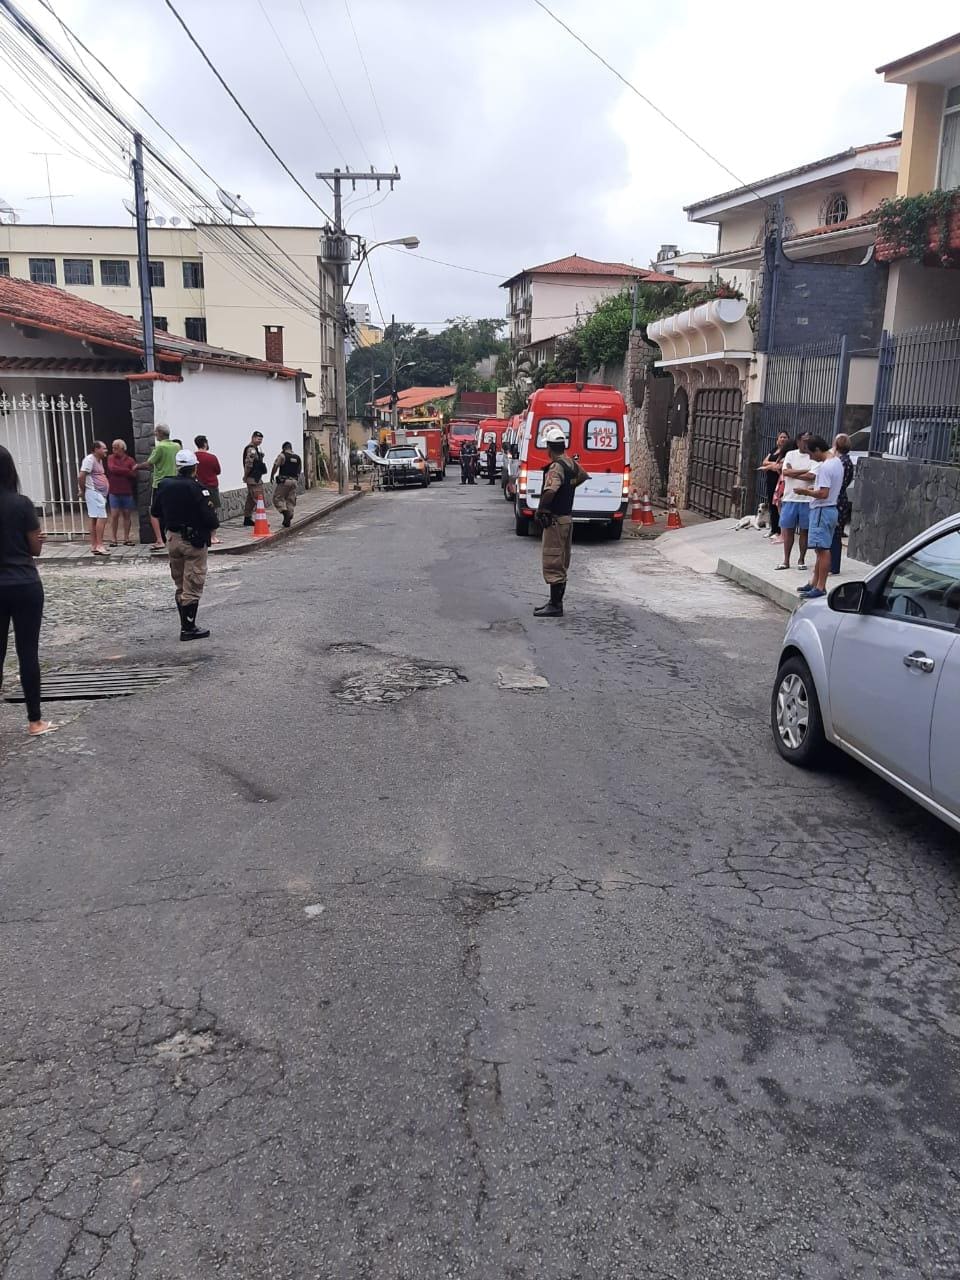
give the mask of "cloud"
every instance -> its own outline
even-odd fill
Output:
[[[682,205],[735,185],[734,179],[683,139],[529,0],[349,0],[373,94],[343,0],[303,0],[350,115],[325,69],[298,0],[262,0],[288,53],[281,49],[256,0],[179,0],[180,11],[278,151],[326,209],[331,197],[313,177],[317,169],[398,165],[402,178],[393,195],[350,192],[346,211],[352,228],[373,240],[416,233],[424,254],[506,275],[572,251],[645,265],[663,240],[694,248],[711,247],[712,231],[687,224]],[[736,0],[723,7],[696,0],[656,8],[628,0],[552,0],[557,12],[735,173],[749,181],[899,128],[903,90],[883,85],[872,68],[888,59],[941,37],[955,25],[947,0],[935,0],[912,13],[905,44],[900,5],[876,0],[866,21],[859,7],[816,4],[774,22],[762,0]],[[123,0],[104,23],[102,0],[54,0],[62,15],[228,190],[242,193],[264,223],[313,223],[320,217],[275,163],[193,49],[161,0]],[[373,262],[383,312],[423,323],[457,314],[502,315],[505,298],[496,278],[462,272],[384,249]],[[9,145],[4,197],[32,218],[45,217],[43,168],[33,150],[60,150],[3,103],[0,118]],[[76,196],[59,204],[59,220],[127,221],[120,204],[129,184],[66,156],[52,160],[55,188]],[[21,3],[62,45],[66,40],[36,0]],[[377,306],[370,287],[361,279],[352,296]],[[314,101],[311,105],[290,66],[288,54]],[[145,121],[147,134],[168,146],[155,127]],[[31,92],[13,85],[29,106]]]

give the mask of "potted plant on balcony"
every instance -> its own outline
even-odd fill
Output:
[[[960,189],[938,190],[899,199],[883,201],[875,213],[878,225],[875,253],[878,261],[889,262],[905,257],[928,265],[960,267]]]

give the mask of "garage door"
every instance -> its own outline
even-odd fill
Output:
[[[738,479],[743,412],[741,391],[731,388],[699,389],[692,413],[688,497],[688,507],[713,518],[729,517],[735,513],[735,496]]]

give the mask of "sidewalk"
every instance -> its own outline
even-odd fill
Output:
[[[287,531],[281,527],[282,516],[271,507],[267,510],[271,531],[269,535],[254,540],[251,528],[243,525],[242,516],[224,522],[217,533],[222,543],[209,549],[211,555],[242,555],[276,543],[361,496],[352,490],[341,496],[335,488],[319,487],[299,495],[294,522]],[[42,565],[96,565],[104,562],[102,558],[93,556],[86,541],[56,543],[51,540],[46,544],[42,558]],[[109,563],[123,563],[165,560],[165,554],[151,552],[148,546],[139,544],[133,547],[110,548]]]
[[[750,529],[735,531],[733,519],[713,521],[678,530],[665,531],[656,541],[656,548],[667,560],[700,573],[721,575],[791,612],[800,602],[795,590],[810,576],[804,576],[794,567],[789,571],[776,571],[775,566],[782,561],[782,545],[767,541],[766,532]],[[862,562],[849,559],[844,553],[840,575],[828,578],[828,590],[844,581],[862,579],[873,567]],[[798,553],[796,545],[791,558],[793,567],[797,564]],[[812,553],[808,553],[808,564],[812,564]]]

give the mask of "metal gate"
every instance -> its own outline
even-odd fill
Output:
[[[7,396],[0,392],[0,442],[11,452],[19,474],[21,491],[32,500],[38,511],[44,533],[49,536],[84,536],[85,515],[76,499],[77,477],[94,436],[92,410],[83,397]]]
[[[673,396],[673,376],[656,376],[651,373],[647,379],[645,393],[647,400],[647,422],[646,433],[656,466],[655,484],[657,497],[665,497],[667,492],[671,439],[670,426]]]
[[[741,391],[734,388],[713,388],[698,390],[694,403],[690,431],[690,454],[688,496],[687,503],[691,509],[713,518],[724,518],[733,514],[738,480],[743,411]]]
[[[820,435],[830,442],[841,427],[846,398],[849,360],[846,337],[841,337],[818,343],[775,349],[767,354],[763,403],[761,407],[757,465],[774,447],[777,435],[784,430],[794,441],[804,432]]]
[[[960,466],[960,319],[892,334],[884,331],[881,339],[870,443],[871,452],[890,457],[901,457],[923,462]]]

